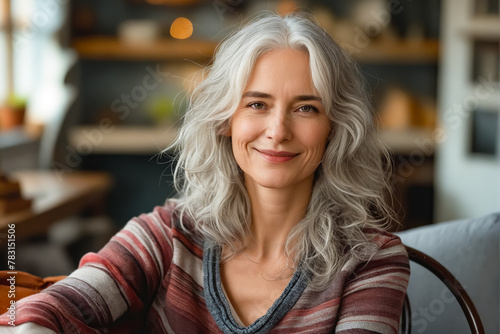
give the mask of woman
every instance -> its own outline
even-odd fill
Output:
[[[93,333],[102,331],[118,319],[132,315],[143,315],[145,320],[140,333],[238,333],[359,332],[396,333],[409,275],[408,258],[399,239],[384,231],[391,221],[390,211],[384,199],[388,182],[383,163],[384,151],[376,136],[374,123],[355,64],[325,32],[310,20],[298,15],[284,17],[267,16],[244,27],[221,44],[205,79],[194,92],[175,146],[178,150],[178,163],[174,174],[179,196],[151,213],[132,220],[97,254],[87,254],[82,260],[80,268],[67,278],[36,296],[27,298],[17,305],[17,323],[26,326],[44,326],[55,331]]]

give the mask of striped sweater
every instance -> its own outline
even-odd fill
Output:
[[[307,286],[306,275],[298,269],[283,293],[265,315],[246,328],[240,326],[231,312],[231,306],[224,294],[220,281],[219,263],[220,249],[206,246],[200,239],[184,233],[172,215],[172,207],[156,207],[153,212],[133,219],[98,253],[89,253],[83,257],[79,268],[68,277],[40,293],[26,298],[17,303],[16,326],[5,332],[14,333],[18,330],[37,328],[36,333],[106,333],[111,324],[134,316],[141,325],[140,331],[129,326],[120,332],[159,333],[331,333],[397,333],[403,301],[409,278],[408,256],[398,237],[387,233],[378,233],[371,236],[378,248],[368,263],[350,259],[326,290],[314,291]],[[5,314],[0,317],[0,324],[6,325],[10,319]]]

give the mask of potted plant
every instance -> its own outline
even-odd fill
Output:
[[[6,36],[6,66],[7,98],[5,102],[0,105],[0,130],[8,130],[23,125],[26,112],[26,99],[15,94],[14,93],[14,76],[13,33],[13,26],[11,8],[11,0],[3,0],[1,4],[3,5],[3,17],[0,17],[0,20],[4,22],[4,28]]]
[[[23,125],[25,117],[26,111],[26,99],[22,97],[11,94],[6,100],[4,104],[0,105],[0,129],[7,130]]]

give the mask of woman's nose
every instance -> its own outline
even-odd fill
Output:
[[[268,138],[273,140],[276,143],[282,143],[283,141],[290,140],[291,138],[290,120],[288,118],[286,111],[277,110],[273,110],[269,116],[268,129]]]

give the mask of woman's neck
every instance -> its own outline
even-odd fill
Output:
[[[244,243],[244,247],[247,254],[251,254],[256,260],[266,260],[275,259],[283,256],[285,248],[284,247],[290,230],[304,218],[308,207],[312,189],[312,182],[305,182],[298,184],[292,189],[272,189],[262,187],[252,182],[246,182],[252,209],[252,218],[250,226],[250,232]]]

